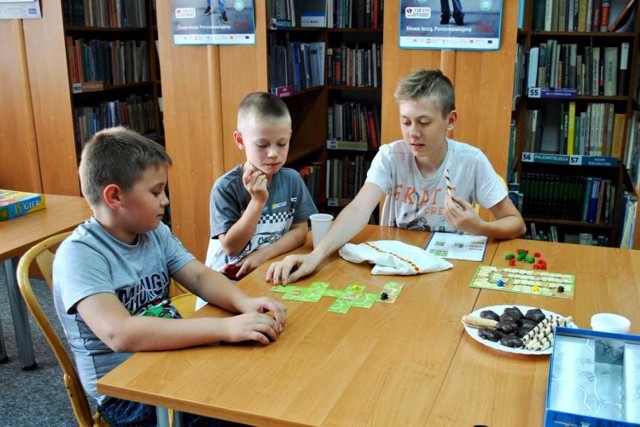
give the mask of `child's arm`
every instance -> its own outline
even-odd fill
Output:
[[[259,220],[265,205],[268,200],[269,194],[267,188],[267,178],[259,169],[255,168],[248,162],[242,178],[244,186],[251,196],[251,199],[245,210],[236,223],[227,230],[227,232],[218,236],[224,252],[229,256],[238,256],[249,242],[254,234]]]
[[[308,225],[306,220],[297,224],[293,224],[290,230],[274,243],[264,246],[253,252],[239,262],[240,269],[236,275],[238,279],[248,274],[260,266],[265,262],[280,255],[291,251],[301,246],[305,243],[308,232]]]
[[[313,273],[324,259],[350,240],[363,229],[368,222],[373,211],[380,201],[384,193],[377,185],[366,182],[352,201],[342,210],[321,242],[310,254],[300,255],[289,255],[282,261],[274,263],[269,267],[266,276],[266,281],[274,283],[292,283],[300,278]]]
[[[91,330],[115,352],[131,352],[178,349],[221,341],[234,342],[253,340],[266,345],[277,339],[283,328],[286,317],[286,308],[280,303],[270,298],[250,298],[220,274],[193,260],[173,276],[183,285],[208,301],[228,310],[243,313],[232,317],[222,318],[206,318],[172,319],[138,316],[131,316],[114,294],[108,293],[100,293],[89,296],[78,303],[77,310]],[[264,314],[271,311],[274,317]]]
[[[468,233],[487,236],[496,239],[509,239],[518,237],[526,232],[526,227],[520,213],[507,196],[505,198],[489,209],[495,217],[495,221],[485,221],[481,219],[470,204],[463,199],[453,196],[451,197],[447,196],[445,200],[445,207],[444,214],[446,221],[457,229]]]

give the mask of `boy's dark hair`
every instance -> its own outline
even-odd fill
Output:
[[[399,102],[408,100],[415,101],[425,98],[434,103],[440,110],[444,118],[452,111],[455,110],[455,92],[451,81],[438,69],[420,69],[413,72],[401,80],[398,85],[394,94],[395,99]]]
[[[238,108],[238,114],[237,118],[238,126],[250,119],[256,121],[275,121],[286,120],[291,121],[289,110],[287,106],[282,99],[274,95],[264,92],[254,92],[249,94],[243,99]]]
[[[128,192],[142,176],[147,167],[162,165],[172,166],[171,159],[162,146],[134,131],[121,127],[113,127],[97,132],[83,148],[79,170],[82,192],[90,205],[95,206],[99,204],[102,199],[102,192],[107,185],[114,184],[118,185],[123,191]]]

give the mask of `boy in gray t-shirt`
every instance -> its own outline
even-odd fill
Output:
[[[57,251],[53,266],[54,302],[75,359],[80,377],[86,392],[97,401],[102,416],[112,425],[155,425],[155,409],[151,406],[108,397],[97,393],[96,382],[134,352],[177,349],[220,341],[233,342],[253,340],[267,345],[278,338],[284,327],[287,309],[280,303],[268,297],[250,298],[222,275],[197,261],[161,221],[169,202],[166,196],[167,172],[171,160],[161,146],[132,131],[120,127],[100,131],[84,146],[79,171],[83,195],[91,206],[94,216],[76,229]],[[226,318],[199,318],[183,319],[171,304],[170,285],[171,277],[204,300],[229,311],[242,314]],[[187,414],[187,425],[195,418]]]
[[[287,106],[279,97],[263,92],[255,92],[246,96],[239,106],[237,120],[237,129],[233,135],[236,146],[245,152],[247,160],[218,179],[211,190],[210,209],[211,238],[206,264],[233,279],[241,278],[270,259],[295,249],[305,243],[308,231],[307,219],[317,210],[302,179],[297,171],[283,167],[287,158],[291,133],[291,119]]]

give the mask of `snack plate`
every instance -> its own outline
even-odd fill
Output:
[[[486,346],[500,351],[517,354],[532,355],[549,355],[552,351],[552,346],[542,351],[529,350],[522,348],[513,348],[502,345],[499,341],[495,342],[481,338],[479,335],[479,329],[468,326],[463,324],[466,332],[475,340]],[[480,317],[480,312],[487,310],[491,310],[500,315],[503,313],[506,308],[516,307],[524,314],[531,309],[539,308],[537,307],[519,305],[495,305],[478,309],[469,314],[471,316]],[[545,315],[552,315],[556,316],[567,317],[545,309],[540,308]],[[576,324],[571,321],[570,324],[566,327],[577,328]]]

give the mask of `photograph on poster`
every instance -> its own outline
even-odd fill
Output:
[[[255,45],[255,17],[254,0],[172,0],[172,18],[173,40],[176,45]]]
[[[399,48],[416,49],[489,50],[499,50],[502,15],[502,0],[400,0]]]

